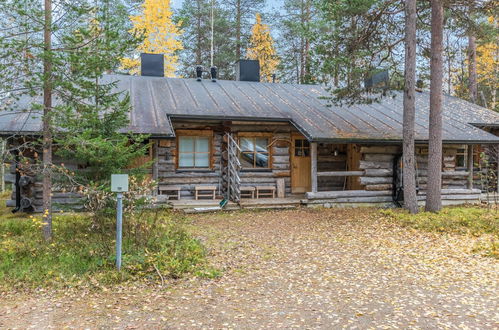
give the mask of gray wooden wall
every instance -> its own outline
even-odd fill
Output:
[[[157,162],[157,182],[173,185],[181,186],[181,194],[184,198],[193,196],[194,185],[215,185],[220,186],[221,182],[220,171],[223,137],[226,132],[231,132],[235,138],[238,132],[271,133],[271,144],[272,166],[269,170],[261,169],[255,170],[245,169],[241,171],[241,177],[242,185],[254,186],[259,185],[275,185],[278,178],[283,178],[285,182],[285,190],[288,195],[291,191],[290,166],[290,149],[291,133],[296,131],[291,125],[278,123],[238,122],[231,123],[211,122],[173,121],[175,130],[213,130],[212,148],[213,152],[212,159],[213,168],[209,170],[182,170],[176,168],[176,139],[161,140],[156,144]]]

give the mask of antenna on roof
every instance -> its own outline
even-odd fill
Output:
[[[211,59],[210,66],[213,67],[214,47],[214,6],[215,0],[212,0],[211,5],[211,51],[210,55]]]

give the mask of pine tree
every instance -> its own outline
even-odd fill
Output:
[[[405,76],[403,108],[403,177],[404,199],[404,205],[407,210],[413,214],[418,212],[416,185],[416,176],[415,137],[415,108],[416,58],[416,0],[406,0],[405,5],[405,18],[406,22],[405,35]]]
[[[242,58],[242,49],[246,47],[249,40],[251,27],[250,20],[252,20],[256,13],[262,9],[265,0],[228,0],[224,2],[224,6],[231,15],[230,22],[233,27],[234,34],[233,38],[235,51],[234,62]]]
[[[430,61],[431,70],[429,132],[428,184],[427,191],[425,209],[430,212],[437,212],[442,208],[441,191],[442,173],[442,96],[443,62],[442,57],[443,49],[443,36],[444,10],[442,0],[431,0],[431,63]]]
[[[252,29],[252,34],[250,38],[250,46],[247,50],[247,55],[248,59],[258,60],[260,64],[260,73],[262,81],[271,82],[276,71],[279,61],[274,46],[273,38],[270,34],[270,28],[261,22],[261,15],[257,13],[256,16],[256,21]]]
[[[313,53],[313,36],[315,32],[314,25],[316,18],[316,11],[315,2],[308,0],[286,0],[284,4],[284,12],[280,17],[280,25],[279,23],[280,33],[277,42],[278,48],[281,55],[281,63],[279,67],[280,75],[281,79],[286,82],[305,83],[309,83],[317,80],[312,71],[313,63],[312,59]]]
[[[229,80],[234,78],[234,62],[235,58],[234,54],[233,31],[229,18],[231,14],[219,4],[210,0],[185,0],[175,20],[182,23],[181,27],[183,31],[181,38],[184,48],[180,55],[180,60],[179,75],[186,77],[195,77],[195,65],[201,65],[207,68],[210,66],[211,36],[211,6],[214,5],[214,65],[218,67],[219,79]]]
[[[375,97],[380,97],[384,96],[384,91],[365,93],[364,81],[375,73],[386,70],[397,72],[400,65],[400,57],[396,55],[403,50],[404,34],[403,30],[404,24],[403,15],[393,14],[403,12],[403,2],[387,0],[372,0],[338,1],[320,0],[315,3],[318,8],[317,33],[314,34],[314,62],[319,80],[328,85],[331,91],[331,99],[332,103],[346,104],[368,102],[372,102]]]
[[[97,115],[93,123],[89,123],[88,119],[80,114],[97,109],[111,112],[121,103],[120,111],[129,111],[126,95],[115,95],[112,91],[114,83],[100,84],[99,80],[103,73],[116,69],[119,64],[119,59],[136,47],[135,39],[128,35],[125,20],[126,8],[116,0],[97,0],[89,4],[82,2],[77,6],[61,1],[45,0],[45,5],[42,10],[37,0],[13,0],[2,4],[0,16],[7,18],[0,22],[0,30],[2,34],[0,40],[0,76],[6,77],[0,81],[0,91],[2,91],[2,109],[30,113],[29,119],[41,116],[43,124],[43,140],[29,139],[21,147],[36,150],[43,150],[42,162],[33,164],[31,170],[37,175],[43,176],[43,191],[44,225],[42,229],[46,240],[52,239],[52,181],[58,170],[52,161],[52,151],[53,141],[68,141],[61,138],[61,127],[66,125],[63,130],[76,131],[78,127],[86,126],[88,130],[92,130],[95,123],[101,120],[102,111]],[[83,137],[76,143],[72,144],[70,148],[76,149],[88,142]],[[125,125],[119,120],[114,127]],[[108,122],[114,122],[115,118],[110,115]],[[23,98],[33,102],[17,102]],[[38,95],[43,95],[43,100],[37,99]],[[106,99],[115,100],[109,103]]]
[[[164,72],[166,77],[173,77],[177,68],[178,56],[178,52],[183,48],[180,39],[181,32],[180,28],[181,22],[174,23],[172,19],[173,12],[172,12],[169,0],[145,0],[141,7],[141,14],[129,17],[134,25],[131,32],[139,36],[143,36],[144,40],[137,48],[134,56],[130,58],[124,58],[121,65],[132,74],[138,74],[140,70],[140,64],[139,53],[145,53],[164,54]]]

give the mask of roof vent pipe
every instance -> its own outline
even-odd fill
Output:
[[[196,77],[197,81],[201,81],[202,79],[203,67],[201,65],[197,65],[195,69],[196,71]]]
[[[212,82],[216,82],[217,78],[217,68],[216,66],[212,66],[210,69],[210,71]]]

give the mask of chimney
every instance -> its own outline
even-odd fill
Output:
[[[236,63],[236,72],[235,76],[237,81],[247,81],[260,82],[260,68],[258,60],[238,60]]]
[[[141,76],[147,76],[164,77],[164,59],[163,54],[157,54],[141,53]]]

